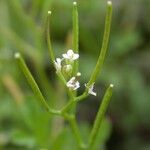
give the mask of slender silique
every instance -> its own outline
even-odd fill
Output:
[[[104,117],[105,113],[110,102],[110,99],[112,95],[112,91],[113,85],[111,84],[106,91],[106,92],[102,100],[102,102],[99,109],[95,120],[94,123],[91,133],[89,137],[89,148],[93,149],[91,148],[94,146],[94,142],[95,142],[98,135],[100,126]]]
[[[73,2],[73,50],[77,53],[79,53],[79,32],[78,17],[77,2]],[[78,68],[79,62],[78,59],[74,64],[73,74],[76,74],[78,72]]]
[[[54,63],[55,58],[53,49],[52,48],[51,40],[50,33],[50,23],[51,11],[48,11],[47,24],[47,41],[49,53],[50,57],[52,62]]]
[[[15,56],[15,58],[20,68],[24,74],[26,78],[34,93],[38,100],[40,101],[47,111],[53,114],[59,114],[59,111],[56,111],[50,108],[47,103],[40,90],[36,82],[30,72],[26,64],[25,63],[24,59],[22,57],[19,53],[16,53]]]
[[[110,31],[111,24],[112,12],[112,4],[109,0],[107,3],[107,10],[105,22],[105,26],[103,38],[102,47],[100,51],[100,54],[96,65],[92,74],[88,83],[88,87],[89,86],[96,81],[96,80],[102,69],[102,65],[103,65],[106,53],[108,46]]]

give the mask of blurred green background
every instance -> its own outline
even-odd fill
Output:
[[[48,100],[49,104],[57,109],[64,105],[66,96],[62,87],[61,83],[59,83],[55,75],[55,70],[49,60],[46,39],[46,19],[48,10],[52,10],[51,27],[51,32],[52,42],[55,52],[58,57],[68,49],[72,47],[71,37],[72,25],[72,0],[0,0],[0,149],[36,149],[45,148],[57,150],[77,149],[75,140],[67,124],[60,117],[49,116],[46,112],[42,110],[35,98],[22,73],[19,69],[13,57],[15,52],[21,52],[25,59],[32,73],[40,87],[43,93]],[[113,0],[113,15],[111,33],[109,47],[106,60],[101,74],[95,87],[98,94],[97,98],[90,96],[86,101],[82,102],[78,105],[77,116],[83,138],[86,140],[90,130],[103,95],[107,86],[112,82],[115,86],[113,95],[106,118],[104,121],[100,130],[99,139],[96,149],[119,150],[150,150],[150,21],[149,17],[150,11],[150,0]],[[80,67],[80,71],[82,74],[81,80],[82,86],[79,91],[80,94],[84,89],[84,85],[88,80],[98,57],[99,52],[101,45],[104,27],[104,22],[106,10],[106,0],[78,0],[79,20],[79,27]],[[55,91],[58,94],[54,95]]]

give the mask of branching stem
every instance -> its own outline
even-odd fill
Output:
[[[102,66],[103,65],[108,45],[110,30],[111,21],[112,13],[112,3],[108,0],[107,7],[107,12],[106,16],[104,34],[103,39],[102,46],[97,63],[92,74],[88,83],[86,86],[85,92],[81,95],[80,96],[76,96],[76,92],[74,92],[67,87],[67,82],[61,71],[60,72],[56,72],[59,78],[65,86],[67,89],[70,101],[60,110],[57,110],[50,108],[46,101],[37,84],[29,70],[24,60],[20,54],[18,53],[15,54],[15,58],[20,68],[24,74],[36,97],[50,114],[53,114],[61,116],[66,120],[68,121],[75,137],[80,149],[92,149],[94,146],[96,139],[97,138],[99,129],[104,116],[110,101],[111,95],[112,97],[112,90],[113,86],[111,83],[106,92],[104,96],[101,105],[99,109],[92,129],[89,138],[87,145],[83,143],[77,123],[75,116],[75,111],[71,114],[67,111],[74,108],[76,109],[76,103],[86,98],[89,94],[88,90],[91,85],[95,82],[98,76],[99,72],[101,72]],[[78,18],[77,3],[73,1],[73,48],[76,53],[79,53],[78,42],[79,44],[79,36],[78,29],[79,31],[78,22]],[[54,64],[55,58],[51,43],[50,34],[50,29],[49,24],[51,12],[49,11],[48,10],[47,29],[47,40],[50,58],[52,61],[54,66]],[[78,62],[77,60],[74,64],[73,71],[73,75],[75,75],[78,71]]]

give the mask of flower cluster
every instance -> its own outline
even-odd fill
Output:
[[[69,74],[70,73],[72,72],[73,68],[74,61],[78,59],[79,58],[79,54],[75,53],[74,52],[74,51],[70,49],[66,52],[68,53],[62,54],[62,58],[56,58],[56,60],[54,62],[55,68],[57,73],[61,73],[64,69],[65,71],[65,72]],[[71,77],[69,81],[66,84],[67,87],[71,90],[76,90],[80,87],[80,83],[79,83],[78,79],[81,75],[81,74],[79,71],[76,75],[76,76]],[[87,87],[86,83],[85,86],[86,87],[88,88],[88,93],[92,95],[96,96],[96,94],[93,90],[94,86],[94,82],[91,86]],[[62,62],[64,61],[65,63]]]
[[[56,61],[54,61],[55,69],[56,67],[56,72],[61,72],[63,67],[67,73],[68,72],[72,70],[72,65],[73,61],[79,58],[79,54],[74,53],[73,50],[69,49],[66,54],[62,54],[63,58],[56,58]],[[65,60],[66,60],[67,64],[66,62],[66,65],[62,65],[62,61]]]
[[[74,53],[73,50],[69,49],[66,54],[62,54],[63,58],[64,58],[70,61],[71,62],[79,58],[79,54]]]

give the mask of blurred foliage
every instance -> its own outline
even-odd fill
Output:
[[[54,69],[50,63],[47,50],[45,31],[45,23],[48,10],[52,10],[51,28],[52,40],[53,45],[56,55],[60,54],[71,47],[72,13],[72,1],[66,0],[12,0],[0,0],[0,84],[0,148],[8,149],[11,148],[25,149],[48,148],[60,150],[65,149],[76,149],[74,138],[67,127],[63,128],[65,124],[60,118],[55,118],[46,114],[37,103],[33,96],[32,92],[14,61],[13,56],[14,52],[19,51],[25,56],[28,65],[45,96],[49,99],[49,103],[57,108],[61,106],[65,103],[65,97],[64,92],[61,88],[61,84],[55,80]],[[131,1],[123,0],[113,0],[114,7],[113,20],[109,50],[103,69],[103,71],[98,80],[97,88],[98,96],[103,97],[105,86],[112,82],[115,86],[115,89],[108,114],[110,122],[107,118],[101,130],[100,144],[103,150],[107,145],[107,149],[124,150],[146,150],[150,149],[150,108],[150,64],[150,40],[150,21],[149,17],[150,5],[150,0],[135,0]],[[82,73],[81,82],[86,83],[96,62],[101,44],[104,26],[105,8],[105,1],[91,0],[78,0],[79,8],[80,38],[80,69]],[[80,127],[86,141],[86,135],[88,134],[98,108],[100,101],[95,100],[95,98],[91,98],[79,106],[78,111],[78,119],[81,125]],[[52,95],[55,90],[60,91],[56,96]],[[112,133],[111,130],[110,120],[112,123]]]

